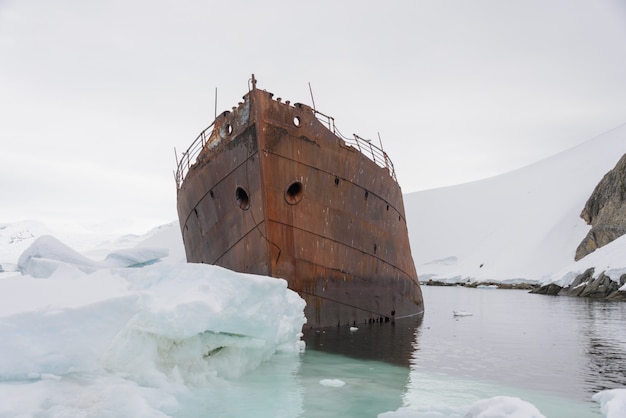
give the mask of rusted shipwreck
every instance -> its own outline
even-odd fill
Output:
[[[287,279],[289,287],[306,300],[307,328],[391,321],[406,317],[421,317],[423,310],[422,294],[411,254],[402,195],[391,160],[381,149],[355,135],[354,139],[343,138],[335,128],[334,119],[306,105],[273,98],[273,93],[258,89],[253,75],[248,92],[238,106],[217,116],[214,122],[200,134],[179,160],[176,173],[178,215],[188,262],[215,264],[232,270]]]

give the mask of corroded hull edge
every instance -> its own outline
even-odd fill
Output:
[[[308,106],[275,100],[270,93],[253,88],[238,107],[219,116],[193,164],[189,163],[178,184],[178,214],[188,262],[215,264],[237,271],[285,278],[291,289],[298,292],[306,301],[307,328],[371,322],[389,322],[402,317],[420,317],[423,313],[423,300],[410,249],[401,190],[387,168],[381,166],[329,130]]]

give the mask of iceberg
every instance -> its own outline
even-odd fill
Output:
[[[103,261],[96,261],[76,251],[51,235],[42,235],[35,240],[22,254],[18,259],[17,270],[23,274],[38,278],[46,278],[53,274],[55,270],[63,265],[69,265],[85,273],[91,273],[102,268],[125,267],[141,267],[156,263],[169,255],[169,250],[165,248],[141,247],[118,249],[109,253]]]
[[[140,392],[153,388],[177,387],[181,388],[200,387],[216,379],[234,379],[252,371],[276,353],[298,353],[302,351],[301,330],[306,320],[303,313],[305,302],[281,279],[237,273],[216,266],[182,263],[167,264],[155,262],[164,252],[142,249],[115,253],[114,261],[94,262],[50,236],[45,236],[35,241],[20,257],[19,265],[21,273],[0,280],[0,292],[4,301],[0,306],[0,391],[17,392],[27,387],[30,396],[51,391],[60,397],[72,383],[90,381],[89,387],[109,381],[121,392],[138,386],[145,388],[132,390],[137,402],[147,400]],[[8,403],[0,409],[0,416],[15,410],[16,404]],[[44,406],[31,405],[34,414]],[[129,267],[142,263],[141,269]],[[40,401],[46,403],[46,395]]]
[[[17,268],[22,274],[31,276],[37,278],[42,278],[49,277],[56,269],[62,265],[69,265],[85,273],[89,273],[93,272],[99,268],[101,264],[81,254],[68,246],[53,236],[49,235],[42,235],[33,242],[22,254],[18,259]]]

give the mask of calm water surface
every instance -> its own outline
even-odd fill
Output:
[[[307,346],[299,372],[303,379],[315,374],[336,376],[331,365],[324,365],[345,357],[355,361],[379,361],[389,365],[390,379],[382,379],[381,393],[400,385],[402,393],[394,408],[391,395],[379,409],[382,413],[406,405],[425,411],[462,407],[476,400],[499,395],[516,396],[535,404],[546,417],[600,417],[599,407],[590,397],[601,390],[626,386],[626,303],[598,301],[583,298],[557,297],[530,294],[526,291],[423,286],[426,313],[420,325],[403,322],[361,327],[355,333],[343,328],[306,336]],[[454,317],[453,311],[468,311],[472,316]],[[370,388],[370,398],[377,398],[376,389]],[[304,416],[311,416],[312,406]],[[385,372],[376,371],[381,378]],[[330,354],[326,359],[321,353]],[[355,399],[350,402],[361,403]]]
[[[579,298],[538,295],[516,290],[470,289],[459,287],[423,287],[427,304],[427,314],[421,326],[417,328],[414,366],[418,369],[441,372],[454,371],[454,374],[524,387],[586,400],[600,390],[626,386],[626,303],[610,302]],[[473,316],[455,317],[451,314],[453,310],[471,312]]]
[[[517,397],[533,404],[548,418],[578,418],[601,417],[600,406],[590,399],[599,390],[626,387],[626,303],[611,303],[580,298],[530,295],[526,291],[423,286],[426,313],[421,323],[409,321],[361,326],[355,332],[344,326],[305,334],[307,349],[301,356],[279,353],[251,373],[233,381],[218,380],[218,384],[179,396],[180,406],[172,415],[179,417],[215,416],[220,417],[360,417],[462,417],[469,406],[476,401],[501,395]],[[472,316],[454,317],[453,311],[468,311]],[[325,384],[329,380],[343,385]]]

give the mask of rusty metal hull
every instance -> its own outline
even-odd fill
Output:
[[[387,167],[382,167],[357,148],[349,145],[320,121],[315,111],[308,106],[275,100],[270,93],[256,89],[253,82],[253,87],[234,111],[221,114],[210,128],[201,135],[197,158],[191,162],[189,152],[184,155],[177,171],[179,220],[188,261],[219,265],[237,271],[286,278],[289,287],[306,300],[306,328],[389,321],[403,317],[423,315],[423,304],[421,292],[410,249],[401,190]]]

